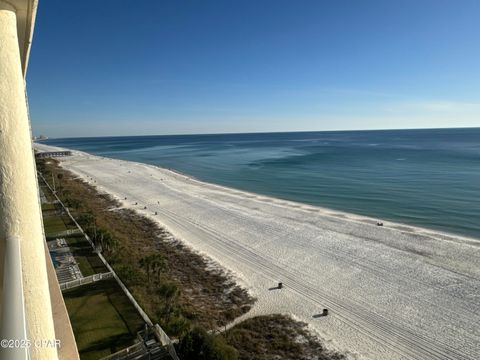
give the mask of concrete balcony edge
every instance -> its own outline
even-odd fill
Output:
[[[9,5],[15,9],[17,20],[17,32],[19,44],[20,56],[22,67],[22,72],[25,79],[28,63],[30,51],[32,42],[36,15],[38,4],[38,0],[0,0],[0,7],[2,4]]]

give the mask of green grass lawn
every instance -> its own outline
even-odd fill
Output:
[[[92,267],[87,258],[85,257],[76,257],[75,255],[75,259],[83,276],[86,277],[95,274],[95,272]]]
[[[61,232],[67,230],[67,227],[62,219],[58,216],[53,216],[45,218],[44,217],[44,222],[45,234],[47,237]]]
[[[143,321],[115,281],[111,279],[83,286],[64,292],[64,298],[69,314],[75,337],[80,354],[82,360],[98,359],[120,350],[132,344],[136,337],[136,333],[143,328]]]
[[[54,210],[55,208],[55,204],[49,203],[43,203],[41,206],[43,211],[50,210]]]

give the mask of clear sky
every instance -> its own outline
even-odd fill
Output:
[[[27,80],[33,132],[55,137],[236,132],[398,128],[459,127],[480,126],[480,0],[376,0],[297,0],[84,0],[80,1],[40,0]]]

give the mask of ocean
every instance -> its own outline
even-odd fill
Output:
[[[480,238],[480,128],[462,129],[437,129],[358,131],[268,133],[197,135],[110,137],[50,139],[45,144],[75,149],[102,156],[156,165],[185,173],[202,180],[270,196],[423,227]]]

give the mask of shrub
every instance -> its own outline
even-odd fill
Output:
[[[143,283],[144,281],[144,277],[142,273],[138,271],[132,266],[128,264],[119,264],[115,269],[115,270],[117,274],[124,283],[128,286],[135,286]]]
[[[227,344],[224,338],[221,336],[210,334],[200,328],[195,328],[187,333],[180,341],[177,347],[177,351],[180,358],[184,360],[237,360],[237,353],[235,349]]]

